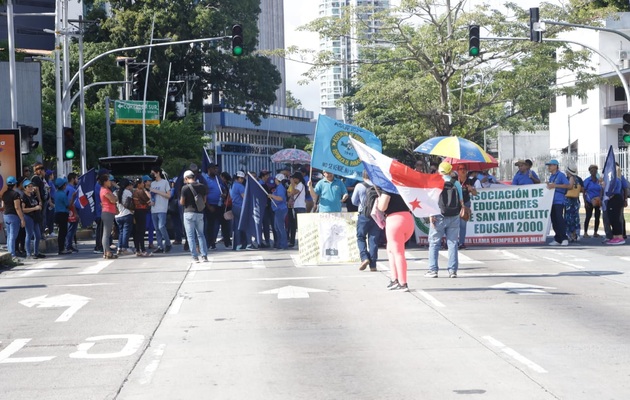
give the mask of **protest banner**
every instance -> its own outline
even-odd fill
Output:
[[[550,213],[554,191],[546,188],[546,184],[516,186],[508,185],[479,189],[477,196],[471,196],[471,208],[472,214],[466,228],[466,244],[473,245],[528,244],[545,243],[550,221]],[[419,244],[426,244],[429,227],[428,218],[415,218],[416,226],[416,232]]]
[[[299,228],[298,233],[300,265],[334,264],[360,261],[356,238],[356,228],[358,213],[346,213],[303,213],[297,214]]]

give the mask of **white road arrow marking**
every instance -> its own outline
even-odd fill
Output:
[[[277,294],[277,298],[280,299],[305,298],[309,298],[309,292],[314,293],[318,293],[329,292],[324,290],[308,288],[293,286],[286,286],[281,288],[260,292],[260,294]]]
[[[509,292],[516,293],[522,295],[551,295],[543,289],[557,289],[554,287],[550,287],[534,285],[517,283],[507,282],[495,285],[489,287],[495,289],[503,289]]]
[[[24,300],[19,302],[21,304],[27,307],[47,308],[56,307],[68,307],[55,322],[67,322],[75,313],[89,302],[90,298],[77,295],[68,294],[64,294],[53,297],[48,297],[46,295]]]
[[[86,268],[81,272],[78,273],[80,274],[97,274],[112,263],[114,262],[112,260],[108,260],[106,261],[100,261],[96,262],[96,264]]]

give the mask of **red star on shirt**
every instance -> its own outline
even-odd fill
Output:
[[[423,209],[422,208],[420,204],[420,200],[419,202],[418,199],[413,200],[415,201],[410,202],[410,204],[412,207],[411,211],[415,210],[417,208]]]

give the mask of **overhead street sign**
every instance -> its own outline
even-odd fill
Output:
[[[115,124],[134,124],[141,125],[143,120],[143,101],[123,100],[115,101]],[[160,121],[159,105],[159,101],[146,101],[147,106],[145,118],[145,124],[150,125],[159,125]]]

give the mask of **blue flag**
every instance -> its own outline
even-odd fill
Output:
[[[247,174],[246,186],[238,229],[246,232],[247,237],[255,237],[258,244],[262,243],[262,224],[264,212],[268,200],[267,193],[256,180],[249,174]]]
[[[95,213],[94,191],[96,180],[96,173],[94,167],[78,178],[77,192],[78,190],[77,198],[75,205],[76,210],[82,226],[85,227],[91,226],[95,220],[94,211]]]
[[[603,170],[604,192],[602,203],[602,209],[604,212],[607,208],[608,201],[613,194],[617,183],[616,168],[614,154],[612,146],[610,146],[605,162]]]
[[[312,167],[324,170],[338,175],[357,180],[362,181],[363,166],[357,153],[350,143],[349,139],[350,135],[356,140],[379,152],[383,151],[380,139],[371,132],[355,126],[346,124],[320,114],[318,119],[313,146],[313,153],[311,163]]]

